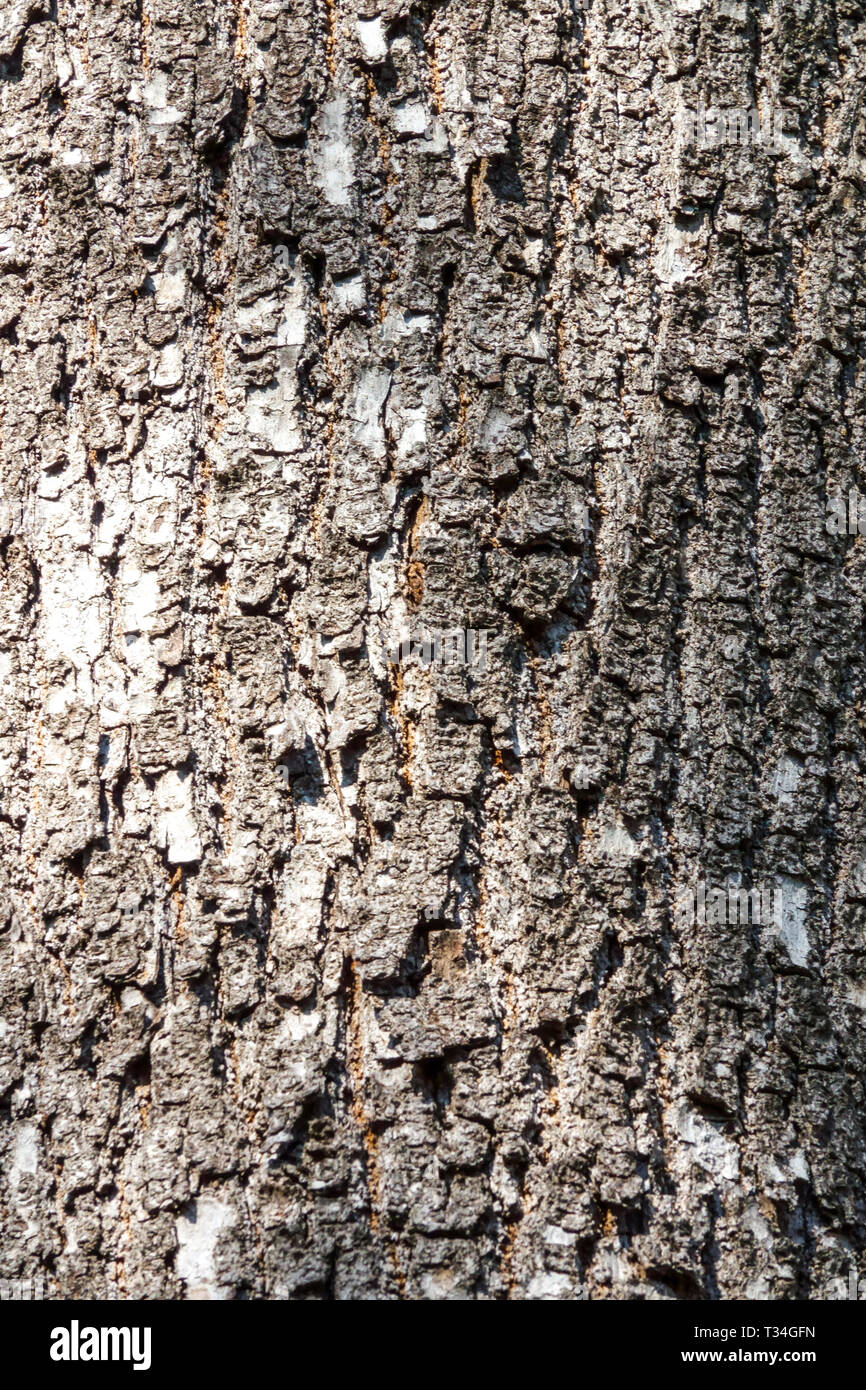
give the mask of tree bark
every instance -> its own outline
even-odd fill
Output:
[[[864,541],[828,523],[828,504],[864,483],[864,10],[855,0],[323,0],[5,0],[0,23],[0,440],[3,491],[0,980],[0,1275],[45,1278],[52,1296],[100,1298],[829,1299],[865,1261]],[[770,895],[772,911],[732,909],[738,890]],[[730,111],[760,112],[747,140]]]

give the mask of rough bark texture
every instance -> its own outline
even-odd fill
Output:
[[[0,419],[3,494],[0,981],[0,1275],[46,1274],[53,1295],[107,1298],[656,1298],[823,1297],[864,1258],[865,844],[864,540],[827,531],[825,505],[864,476],[864,17],[855,0],[113,0],[2,0],[0,16]],[[780,142],[696,149],[677,114],[698,104],[785,110]],[[787,906],[771,924],[690,921],[674,912],[681,890],[770,884]],[[387,643],[445,627],[489,631],[486,668],[388,660]]]

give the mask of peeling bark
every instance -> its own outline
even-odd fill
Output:
[[[854,0],[521,0],[325,0],[4,0],[0,23],[0,599],[3,688],[0,797],[0,1277],[45,1279],[53,1296],[99,1298],[829,1299],[864,1257],[864,763],[863,540],[827,517],[864,485],[864,11]],[[749,892],[770,894],[772,912],[745,910]]]

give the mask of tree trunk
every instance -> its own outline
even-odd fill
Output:
[[[864,1110],[864,553],[855,506],[864,457],[864,14],[855,0],[380,0],[36,0],[3,0],[0,31],[0,354],[3,622],[0,1275],[44,1278],[52,1296],[104,1298],[831,1298],[865,1259]]]

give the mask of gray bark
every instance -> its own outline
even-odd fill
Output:
[[[586,0],[4,0],[0,23],[0,462],[3,488],[0,863],[0,1275],[45,1277],[53,1296],[108,1298],[829,1298],[865,1258],[864,1163],[864,541],[828,525],[827,503],[864,484],[864,12],[855,0]],[[486,635],[461,662],[399,648],[454,629]],[[773,909],[740,921],[726,894],[772,894]]]

